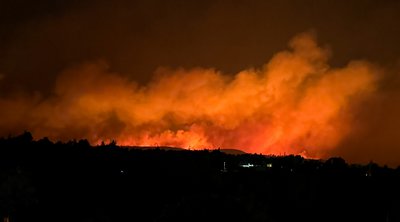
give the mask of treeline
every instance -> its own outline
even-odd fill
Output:
[[[349,165],[343,159],[336,157],[325,161],[305,159],[299,156],[268,156],[252,154],[231,155],[218,150],[204,150],[200,151],[174,150],[158,147],[142,149],[134,149],[119,147],[114,143],[93,147],[85,140],[54,143],[45,138],[34,142],[31,134],[26,132],[19,136],[0,139],[0,216],[11,222],[34,221],[227,221],[381,221],[400,221],[400,170],[381,167],[373,163],[366,165]]]

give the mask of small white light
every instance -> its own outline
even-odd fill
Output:
[[[244,168],[249,168],[254,167],[254,164],[248,163],[246,164],[239,165]]]

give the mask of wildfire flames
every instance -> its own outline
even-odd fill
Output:
[[[54,140],[65,140],[87,138],[93,144],[114,139],[121,145],[162,145],[196,149],[211,148],[237,148],[245,151],[269,154],[306,154],[310,156],[317,157],[334,148],[354,130],[354,120],[359,102],[369,97],[376,88],[378,69],[367,62],[354,61],[341,68],[331,68],[328,64],[329,50],[318,46],[313,35],[306,33],[294,37],[289,45],[289,50],[277,53],[262,68],[244,70],[234,75],[227,75],[213,69],[197,68],[188,70],[184,69],[175,70],[163,68],[157,70],[153,81],[143,87],[117,73],[111,73],[105,63],[100,62],[87,64],[67,70],[60,75],[51,96],[43,98],[39,95],[4,97],[0,99],[0,134],[6,135],[27,130],[31,131],[35,138],[48,137]]]

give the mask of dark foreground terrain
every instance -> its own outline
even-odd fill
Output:
[[[47,140],[33,141],[29,132],[14,138],[0,139],[0,217],[13,222],[32,221],[71,222],[110,221],[114,222],[125,221],[241,221],[247,222],[298,221],[316,222],[331,221],[372,221],[377,222],[400,221],[400,170],[381,167],[372,163],[364,166],[346,164],[341,158],[334,158],[324,161],[304,159],[298,156],[288,156],[278,157],[246,154],[232,155],[217,151],[186,151],[170,149],[128,149],[118,147],[114,144],[92,147],[85,140],[66,143],[53,143]]]

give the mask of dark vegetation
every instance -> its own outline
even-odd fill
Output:
[[[161,149],[130,149],[117,147],[115,143],[92,148],[86,140],[53,143],[46,139],[33,141],[29,132],[19,136],[0,140],[0,216],[11,222],[34,221],[70,222],[91,221],[183,221],[187,222],[196,221],[294,221],[372,221],[376,222],[400,221],[400,170],[381,167],[372,163],[364,166],[358,165],[348,165],[342,158],[332,158],[325,161],[304,159],[299,156],[270,156],[243,154],[239,155],[226,154],[218,150],[212,151],[190,151]]]

